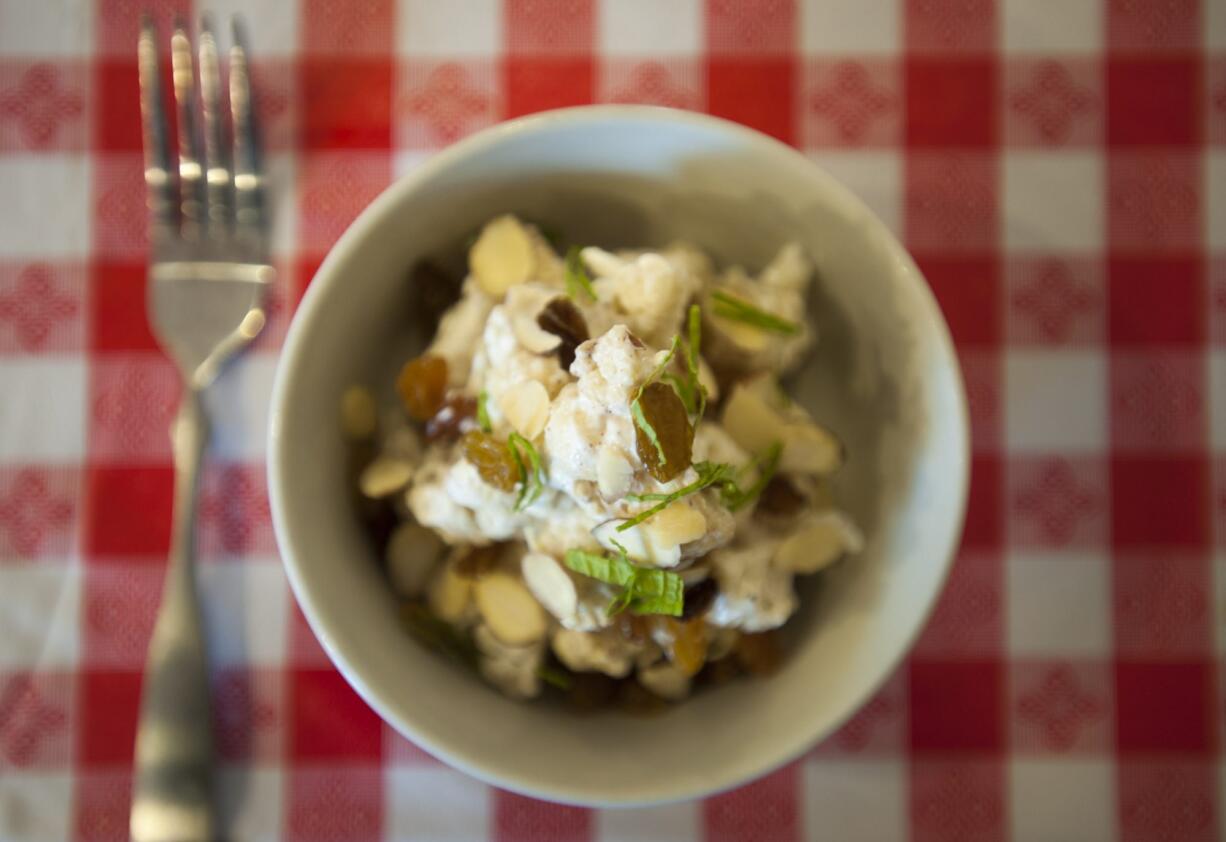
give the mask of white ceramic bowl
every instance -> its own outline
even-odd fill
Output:
[[[322,646],[357,691],[393,727],[443,760],[490,783],[533,796],[588,805],[631,805],[690,798],[738,785],[790,760],[848,718],[894,669],[917,635],[940,591],[960,535],[968,483],[968,424],[964,390],[948,331],[929,289],[909,255],[864,205],[802,155],[754,131],[706,116],[655,108],[600,106],[545,113],[496,126],[449,148],[388,188],[350,226],[319,270],[293,321],[276,376],[270,436],[269,478],[276,534],[294,592]],[[867,551],[803,590],[802,607],[789,625],[795,642],[783,669],[769,679],[742,681],[700,694],[657,719],[635,719],[612,713],[580,718],[546,705],[512,702],[414,642],[398,625],[392,596],[347,502],[342,442],[336,425],[339,397],[351,382],[390,383],[400,362],[428,337],[409,333],[407,268],[424,256],[453,250],[486,220],[507,210],[555,226],[572,242],[646,246],[684,237],[707,248],[717,260],[758,268],[787,240],[802,242],[819,270],[810,313],[821,334],[817,352],[792,392],[845,440],[850,456],[836,490],[869,536]]]

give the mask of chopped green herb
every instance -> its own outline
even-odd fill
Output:
[[[660,465],[667,465],[667,459],[656,431],[644,415],[641,404],[641,398],[644,390],[651,382],[655,381],[673,359],[680,345],[680,336],[674,336],[670,348],[664,358],[644,381],[640,384],[630,405],[631,414],[636,426],[642,431],[655,448],[659,457]]]
[[[766,331],[786,335],[797,335],[801,329],[800,325],[760,309],[745,300],[720,290],[712,292],[713,311],[716,315],[756,327]]]
[[[514,507],[514,511],[520,511],[537,500],[544,488],[545,476],[539,454],[530,441],[518,433],[512,432],[508,438],[507,445],[516,463],[520,477],[520,490]]]
[[[487,403],[488,405],[488,391],[482,390],[479,394],[477,402],[476,415],[479,427],[483,431],[487,433],[492,432],[492,424],[488,414]]]
[[[699,476],[697,480],[671,493],[662,495],[640,495],[633,499],[660,499],[657,504],[618,525],[616,531],[625,531],[645,521],[659,512],[675,501],[713,485],[734,484],[735,467],[726,463],[714,463],[706,461],[695,463],[693,467]]]
[[[597,294],[581,258],[581,249],[577,246],[572,246],[567,253],[565,269],[565,281],[568,296],[573,299],[577,298],[580,291],[586,294],[593,301],[597,301]]]
[[[749,488],[742,490],[734,481],[721,487],[721,501],[731,511],[736,511],[759,496],[776,472],[782,451],[782,444],[776,441],[741,471],[743,472],[755,467],[759,470],[757,479]]]
[[[619,551],[618,556],[600,555],[576,549],[568,551],[564,559],[566,566],[578,573],[624,589],[606,606],[606,612],[610,617],[627,609],[639,614],[665,614],[679,617],[683,606],[684,583],[679,575],[662,569],[641,567],[629,562],[625,547],[614,541]]]
[[[684,404],[688,413],[696,418],[701,417],[706,409],[707,393],[699,378],[699,358],[701,335],[701,311],[697,304],[690,306],[688,313],[688,342],[685,355],[687,374],[685,378],[669,373],[663,377],[672,385]]]

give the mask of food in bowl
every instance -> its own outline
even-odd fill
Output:
[[[635,710],[684,699],[701,682],[772,670],[782,657],[777,632],[798,609],[794,578],[815,574],[863,549],[863,535],[834,502],[827,480],[846,460],[841,442],[788,397],[779,382],[813,347],[816,337],[803,316],[813,268],[798,244],[787,244],[755,278],[736,265],[718,272],[704,251],[683,242],[655,251],[574,247],[561,256],[539,228],[509,215],[490,220],[473,242],[459,299],[443,313],[430,346],[402,366],[395,385],[399,406],[381,417],[370,389],[356,385],[343,396],[342,421],[355,453],[354,483],[366,510],[384,520],[387,573],[410,631],[431,645],[473,665],[488,682],[515,699],[537,697],[552,685],[583,707],[614,700]]]

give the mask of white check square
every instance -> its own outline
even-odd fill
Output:
[[[907,774],[905,762],[897,760],[820,759],[807,761],[803,766],[802,802],[806,813],[805,825],[810,842],[829,839],[847,842],[899,842],[908,838],[908,817]]]
[[[276,354],[272,352],[254,352],[244,357],[240,364],[227,369],[207,393],[206,400],[213,426],[211,455],[220,460],[237,461],[253,461],[261,459],[265,454],[272,386],[276,365]]]
[[[42,60],[54,57],[79,57],[90,54],[94,39],[94,3],[74,0],[0,0],[0,56],[9,57],[24,56],[37,57]]]
[[[822,150],[808,153],[809,158],[827,171],[859,198],[897,235],[902,236],[903,176],[902,156],[899,152],[878,150],[866,151]]]
[[[1012,763],[1010,779],[1010,812],[1013,822],[1013,841],[1018,842],[1048,842],[1052,840],[1105,841],[1116,839],[1116,807],[1114,766],[1107,761],[1062,759],[1058,760],[1019,760]]]
[[[61,154],[19,155],[0,155],[0,184],[9,200],[0,205],[0,259],[16,257],[58,258],[85,256],[90,250],[91,186],[91,160],[83,155]]]
[[[400,0],[396,12],[396,45],[399,55],[453,57],[477,56],[488,57],[502,53],[503,27],[503,4],[497,0]]]
[[[1112,592],[1110,564],[1105,556],[1092,553],[1023,551],[1013,551],[1006,558],[1006,607],[1008,648],[1012,655],[1097,658],[1110,654],[1112,639]]]
[[[1096,2],[1071,2],[1067,0],[1002,0],[999,25],[1003,38],[1003,47],[1008,52],[1025,52],[1048,53],[1073,52],[1096,53],[1102,49],[1104,25],[1103,17],[1105,4]]]
[[[48,355],[35,357],[7,357],[0,366],[0,395],[11,396],[0,401],[0,462],[17,463],[46,462],[63,463],[79,461],[85,453],[86,404],[86,364],[81,358]]]
[[[663,3],[658,0],[616,0],[598,4],[599,13],[597,42],[601,52],[613,56],[625,55],[652,56],[697,55],[703,48],[703,4],[698,0],[669,0]]]
[[[488,837],[491,818],[490,803],[491,789],[472,778],[442,765],[434,766],[394,766],[385,771],[385,797],[384,838],[391,842],[465,842]]]
[[[810,55],[895,53],[902,48],[902,27],[903,3],[898,0],[820,0],[820,2],[806,2],[799,4],[802,52]]]
[[[1004,244],[1007,251],[1051,253],[1068,251],[1094,254],[1103,247],[1104,194],[1103,189],[1104,169],[1103,156],[1096,152],[1010,151],[1003,157],[1004,202],[1002,206],[1005,210]]]
[[[52,670],[70,668],[78,662],[81,608],[81,568],[75,563],[40,562],[36,564],[0,567],[0,657],[0,670]]]
[[[1015,349],[1005,355],[1005,433],[1007,449],[1017,452],[1085,453],[1102,451],[1108,439],[1106,403],[1108,388],[1106,362],[1102,353],[1095,351],[1056,351]]]
[[[277,557],[255,557],[241,561],[230,559],[200,565],[199,576],[211,660],[219,666],[281,666],[286,659],[289,603],[288,587],[282,567]]]
[[[700,804],[693,801],[647,808],[600,810],[596,815],[598,831],[595,838],[602,842],[675,842],[688,842],[702,838]]]
[[[68,772],[45,773],[22,770],[22,774],[0,774],[0,838],[10,842],[38,842],[55,839],[69,839],[73,837],[72,826],[73,810],[69,808],[73,800],[73,775]]]

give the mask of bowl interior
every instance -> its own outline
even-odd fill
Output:
[[[910,645],[939,591],[961,528],[967,481],[967,425],[961,381],[948,333],[929,290],[906,253],[858,201],[796,153],[764,137],[713,119],[652,109],[590,108],[544,115],[499,127],[448,150],[388,190],[355,222],[321,268],[296,316],[281,364],[273,404],[270,479],[278,537],[294,589],[316,634],[352,684],[389,722],[424,747],[472,774],[511,789],[564,802],[629,804],[685,798],[728,787],[776,766],[840,724],[879,685]],[[545,706],[511,702],[413,642],[397,625],[393,600],[346,500],[342,444],[335,423],[340,394],[350,383],[387,384],[406,355],[429,338],[414,329],[408,268],[421,258],[460,255],[464,237],[494,215],[510,211],[555,228],[567,242],[657,246],[679,237],[699,243],[720,263],[739,262],[756,271],[787,240],[802,242],[819,270],[809,314],[820,331],[819,348],[791,386],[792,393],[844,439],[851,458],[837,481],[840,498],[870,535],[866,553],[829,573],[794,618],[794,647],[782,671],[768,680],[739,682],[699,696],[658,718],[643,720],[612,714],[576,718]]]

